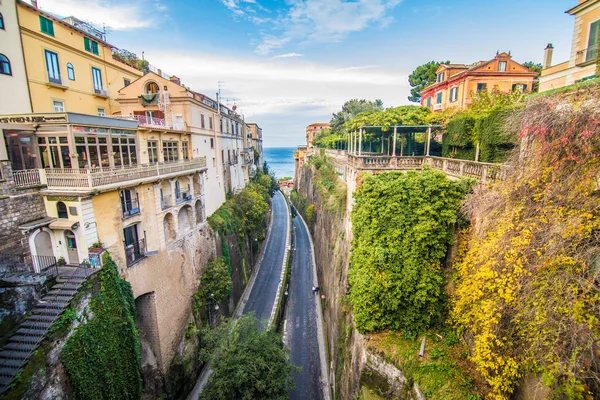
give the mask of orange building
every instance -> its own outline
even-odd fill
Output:
[[[556,65],[552,65],[553,45],[549,44],[545,50],[543,68],[540,80],[540,92],[562,87],[586,80],[596,78],[596,61],[598,57],[598,40],[600,28],[600,0],[580,0],[578,5],[565,12],[575,17],[571,52],[569,60]]]
[[[307,147],[309,152],[311,152],[313,147],[313,140],[316,135],[324,129],[330,127],[330,123],[314,123],[306,127],[306,129]]]
[[[505,92],[520,90],[526,92],[530,91],[537,73],[531,71],[526,67],[514,61],[509,53],[499,53],[490,61],[480,61],[468,66],[463,64],[445,64],[440,66],[436,72],[438,81],[426,88],[421,93],[423,106],[427,107],[434,111],[442,111],[448,108],[455,107],[463,109],[467,107],[472,103],[474,95],[478,92],[487,90],[491,91],[495,89]]]

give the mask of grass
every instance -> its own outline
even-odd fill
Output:
[[[476,400],[485,398],[489,389],[482,378],[477,373],[474,365],[468,359],[468,351],[466,346],[458,340],[455,332],[449,329],[436,332],[430,331],[424,335],[426,339],[425,354],[423,358],[419,358],[419,351],[423,335],[416,337],[407,337],[398,332],[389,331],[370,335],[367,346],[372,351],[383,356],[386,361],[394,365],[404,373],[409,383],[417,383],[426,397],[431,399],[448,400]]]

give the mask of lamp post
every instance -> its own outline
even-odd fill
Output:
[[[216,302],[214,298],[214,293],[211,293],[210,302],[208,309],[209,317],[209,325],[212,329],[212,320],[211,309],[214,303],[214,310],[217,311],[219,310],[219,306]]]

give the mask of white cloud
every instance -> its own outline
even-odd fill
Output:
[[[409,91],[406,73],[373,65],[361,66],[330,65],[304,61],[296,57],[293,63],[282,63],[277,60],[252,57],[246,58],[241,57],[231,58],[213,54],[174,52],[166,50],[159,52],[145,52],[149,60],[160,60],[160,68],[180,76],[183,83],[194,90],[213,96],[217,89],[217,81],[223,81],[222,100],[231,106],[235,102],[247,120],[253,120],[263,127],[267,146],[286,146],[302,144],[306,125],[316,121],[329,121],[332,113],[340,109],[344,102],[353,98],[381,99],[389,106],[406,104]]]
[[[301,57],[304,55],[297,53],[286,53],[284,54],[280,54],[272,57],[272,59],[277,59],[292,58]]]
[[[155,23],[157,10],[164,14],[168,7],[161,0],[138,0],[125,2],[113,0],[38,0],[38,4],[42,10],[64,17],[69,16],[74,16],[82,20],[90,22],[99,27],[105,26],[114,30],[127,30],[143,28],[150,26]]]
[[[245,18],[257,24],[268,25],[268,29],[260,33],[261,39],[256,48],[256,54],[267,55],[291,43],[298,44],[309,42],[334,42],[343,40],[351,33],[361,31],[372,26],[386,27],[393,19],[389,14],[402,0],[288,0],[286,8],[277,10],[277,17],[271,17],[272,11],[267,10],[254,0],[220,0],[236,17]]]

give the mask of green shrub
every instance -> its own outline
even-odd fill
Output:
[[[460,113],[451,118],[446,127],[447,131],[443,136],[442,141],[442,153],[444,157],[450,157],[462,159],[468,159],[473,160],[475,157],[475,143],[476,141],[474,128],[476,120],[471,115],[464,113]]]
[[[352,304],[357,329],[363,333],[388,329],[403,329],[408,331],[419,332],[442,320],[445,314],[444,274],[442,270],[441,263],[452,240],[459,207],[468,189],[465,183],[448,180],[442,172],[426,170],[406,173],[394,172],[368,177],[358,191],[351,218],[354,235],[350,260],[349,281],[351,286],[349,298]]]

